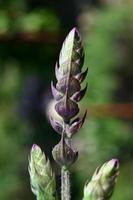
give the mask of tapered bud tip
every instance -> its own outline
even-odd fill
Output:
[[[117,170],[118,172],[119,167],[119,163],[118,159],[113,159],[109,161],[108,161],[103,168],[103,170],[105,173],[106,174],[110,176],[115,173],[116,173]]]
[[[119,167],[119,160],[114,158],[115,159],[110,160],[108,164],[110,164],[110,166],[112,166],[114,168],[118,169]]]
[[[80,34],[77,28],[78,27],[74,27],[69,33],[70,35],[73,34],[79,38],[80,38]]]
[[[77,28],[78,27],[75,27],[71,30],[79,34],[79,32]]]
[[[33,159],[36,159],[36,157],[40,157],[38,156],[42,154],[42,150],[41,149],[37,144],[33,144],[31,150],[31,154],[30,154]]]
[[[33,151],[37,149],[40,149],[38,145],[37,144],[33,144],[32,147],[31,151]]]

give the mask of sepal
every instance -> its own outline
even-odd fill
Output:
[[[62,78],[63,74],[60,70],[59,65],[58,61],[57,63],[56,61],[55,70],[56,79],[59,80]]]
[[[77,92],[71,97],[72,100],[78,102],[83,98],[86,92],[87,88],[87,83],[86,86],[84,89]]]
[[[76,118],[71,124],[66,126],[66,133],[68,138],[71,138],[75,133],[79,131],[83,124],[85,120],[87,113],[87,111],[86,111],[83,117],[84,118]]]
[[[86,78],[88,71],[88,67],[85,71],[80,73],[75,76],[75,78],[77,78],[81,84],[85,79]]]
[[[56,101],[60,100],[63,96],[63,94],[56,89],[53,84],[53,80],[51,83],[51,89],[53,96]]]

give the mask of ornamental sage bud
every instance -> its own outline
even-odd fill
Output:
[[[37,199],[55,200],[56,189],[55,188],[55,177],[50,165],[50,163],[48,159],[46,159],[45,154],[41,151],[40,147],[35,144],[32,147],[29,160],[29,166],[28,171],[29,169],[30,179],[31,189],[33,193],[37,196]]]
[[[79,112],[79,108],[78,103],[84,96],[87,89],[87,84],[84,89],[81,89],[81,84],[84,80],[87,74],[88,69],[87,69],[83,72],[82,73],[82,68],[84,60],[84,53],[82,45],[81,38],[77,29],[73,28],[66,38],[64,42],[60,53],[59,60],[56,64],[55,71],[56,76],[57,80],[56,87],[51,82],[51,87],[53,96],[56,102],[55,105],[55,109],[58,114],[62,117],[62,121],[57,121],[50,116],[50,121],[54,129],[61,134],[63,129],[68,137],[72,136],[72,134],[70,134],[71,129],[74,125],[73,132],[73,134],[77,132],[81,127],[83,124],[86,113],[83,118],[84,119],[77,118],[76,120],[72,120]]]
[[[65,139],[66,138],[62,135],[61,141],[55,146],[52,152],[54,160],[56,160],[57,163],[62,166],[68,166],[74,163],[76,160],[78,156],[78,152],[74,150],[74,147],[73,149],[69,140]]]
[[[58,145],[56,145],[52,152],[53,156],[55,160],[58,164],[67,166],[72,164],[77,158],[78,153],[74,150],[71,144],[71,139],[74,134],[81,128],[85,120],[86,111],[83,118],[75,117],[79,112],[79,107],[78,103],[84,96],[86,92],[87,88],[87,83],[85,88],[81,89],[81,84],[86,77],[88,69],[82,72],[82,68],[84,60],[84,53],[80,35],[77,29],[73,28],[70,32],[66,38],[64,42],[59,56],[59,60],[57,61],[55,69],[55,73],[57,82],[55,87],[52,81],[51,88],[52,92],[55,102],[55,110],[61,118],[58,120],[53,117],[51,112],[50,117],[50,122],[55,131],[61,134],[61,140]]]
[[[90,182],[85,184],[84,191],[84,195],[83,200],[108,200],[112,195],[116,181],[117,177],[119,173],[119,163],[117,159],[113,159],[111,160],[100,167],[97,168]]]

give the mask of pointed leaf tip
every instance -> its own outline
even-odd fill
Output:
[[[80,73],[75,76],[75,78],[79,80],[80,83],[82,83],[85,79],[87,75],[88,71],[88,67],[85,71]]]
[[[56,61],[55,70],[56,79],[59,80],[61,79],[63,75],[61,71],[60,70],[58,61],[57,63]]]
[[[53,82],[52,80],[51,84],[51,88],[52,94],[55,100],[57,100],[57,101],[61,99],[63,95],[60,93],[62,92],[60,92],[54,87]]]
[[[86,111],[83,117],[84,118],[77,118],[74,120],[73,121],[69,127],[69,124],[66,128],[66,133],[69,138],[70,138],[77,132],[78,132],[83,125],[84,122],[87,114],[87,111]]]
[[[61,122],[57,121],[51,116],[49,117],[50,121],[50,122],[53,128],[57,133],[61,134],[63,130],[63,127]]]
[[[86,92],[87,88],[87,83],[84,89],[77,92],[71,97],[71,99],[77,102],[79,102],[84,96]]]

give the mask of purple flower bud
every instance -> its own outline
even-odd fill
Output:
[[[69,165],[73,163],[76,159],[78,154],[72,147],[70,143],[71,138],[82,126],[84,122],[87,113],[86,111],[82,119],[75,116],[79,113],[79,108],[78,103],[84,96],[87,90],[87,86],[83,89],[81,89],[81,84],[86,77],[88,70],[87,68],[83,73],[82,70],[84,59],[84,52],[80,35],[77,29],[73,28],[68,35],[65,40],[63,44],[60,52],[59,59],[56,64],[55,69],[55,73],[57,82],[55,87],[51,82],[51,88],[55,103],[54,109],[62,119],[62,121],[59,121],[50,116],[50,121],[52,126],[62,137],[61,141],[54,147],[53,152],[53,156],[56,162],[62,165]],[[72,119],[76,117],[75,121]]]
[[[56,162],[61,166],[68,166],[72,164],[76,161],[78,156],[78,152],[76,151],[66,143],[65,138],[62,134],[62,136],[61,141],[55,146],[52,152],[53,157]]]
[[[55,105],[55,109],[59,115],[63,118],[65,123],[69,123],[71,118],[73,118],[79,111],[78,104],[77,104],[73,101],[67,97],[65,96]]]
[[[79,111],[78,102],[82,99],[85,94],[87,87],[87,85],[82,91],[81,88],[81,83],[85,78],[87,74],[88,69],[85,70],[85,72],[82,72],[82,68],[84,60],[84,52],[83,50],[81,38],[79,33],[77,29],[73,28],[68,35],[65,40],[62,46],[62,48],[59,56],[59,60],[56,64],[55,70],[57,81],[56,87],[54,87],[53,83],[51,83],[51,87],[53,96],[54,98],[57,102],[55,106],[55,109],[58,114],[63,118],[64,122],[68,124],[71,120],[71,119],[77,115]]]
[[[67,93],[69,97],[71,96],[76,92],[80,90],[80,85],[79,81],[75,78],[71,76],[70,75],[69,80],[66,74],[64,77],[63,75],[63,78],[58,81],[56,87],[58,91],[60,91],[65,94],[67,91]]]

